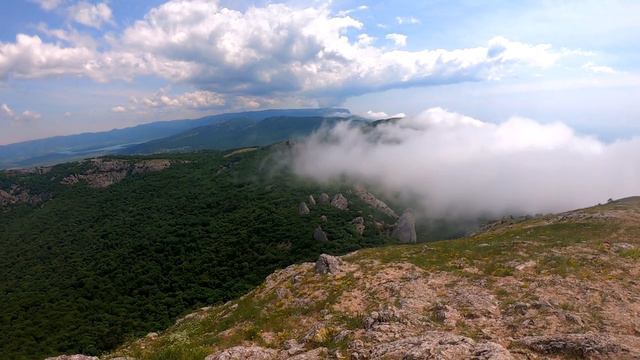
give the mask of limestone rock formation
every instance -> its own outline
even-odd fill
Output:
[[[299,205],[298,210],[299,215],[306,215],[310,213],[310,211],[306,203],[305,202],[301,202]]]
[[[308,199],[309,203],[309,205],[314,206],[316,205],[316,201],[313,195],[309,195]]]
[[[339,193],[335,195],[331,201],[331,206],[341,210],[346,210],[348,207],[348,200],[340,193]]]
[[[415,217],[411,209],[407,209],[398,220],[392,233],[392,236],[397,239],[402,243],[417,243],[417,238],[415,226],[416,224]]]
[[[320,196],[318,201],[320,205],[328,205],[330,202],[330,198],[328,194],[324,193],[323,192]]]
[[[352,220],[352,224],[353,224],[356,231],[359,235],[363,235],[364,234],[365,226],[364,218],[362,217],[356,217],[356,218]]]
[[[86,182],[91,188],[106,188],[125,179],[130,174],[141,174],[163,170],[171,166],[171,161],[164,159],[157,159],[145,160],[134,163],[124,160],[116,160],[98,158],[89,160],[90,168],[82,173],[69,175],[61,180],[61,183],[67,185],[74,185],[80,182]]]
[[[5,190],[0,189],[0,207],[3,206],[16,205],[20,204],[37,205],[49,199],[51,195],[46,193],[40,194],[32,194],[26,189],[14,184],[9,189]]]
[[[609,357],[614,354],[618,354],[613,358],[633,358],[640,359],[640,353],[636,352],[632,353],[630,349],[625,346],[625,342],[608,335],[592,333],[584,334],[563,334],[547,336],[529,336],[518,340],[519,343],[539,353],[549,355],[554,355],[577,356],[581,358],[600,358]]]
[[[321,226],[318,226],[315,230],[313,236],[316,241],[328,241],[328,239],[327,234],[323,231]]]
[[[342,262],[339,258],[325,254],[321,254],[317,261],[316,260],[315,269],[316,273],[321,274],[329,274],[336,275],[340,270]]]
[[[322,215],[321,214],[320,219],[322,222],[327,222],[328,220],[328,219],[326,215]]]
[[[353,188],[355,196],[357,196],[364,202],[376,209],[384,213],[389,216],[394,218],[398,218],[398,216],[393,209],[392,209],[384,202],[375,197],[372,193],[368,192],[362,185],[357,185]]]

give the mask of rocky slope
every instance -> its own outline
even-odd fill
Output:
[[[219,306],[203,308],[178,320],[174,326],[159,334],[154,333],[128,344],[103,358],[168,359],[485,359],[639,359],[640,353],[640,198],[630,198],[603,205],[552,216],[506,222],[465,239],[363,250],[341,257],[321,256],[317,262],[294,265],[273,274],[259,287],[241,298]]]

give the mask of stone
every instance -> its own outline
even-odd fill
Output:
[[[44,360],[99,360],[99,358],[94,356],[90,356],[78,354],[74,355],[63,355],[55,357],[49,357]]]
[[[415,227],[416,224],[415,217],[411,209],[407,209],[398,220],[392,233],[392,236],[397,239],[402,243],[417,243],[417,237]]]
[[[321,226],[318,226],[315,230],[313,236],[316,241],[321,241],[323,242],[328,241],[328,238],[326,233],[322,230]]]
[[[353,224],[355,229],[358,234],[362,236],[364,232],[365,228],[365,224],[364,219],[363,217],[355,217],[357,218],[353,219],[351,223]]]
[[[274,360],[278,358],[278,351],[258,346],[237,346],[210,355],[205,358],[205,360],[244,360],[248,359],[257,360]]]
[[[342,261],[337,257],[325,254],[321,254],[315,264],[315,269],[316,273],[321,274],[330,274],[334,275],[340,272]]]
[[[309,195],[308,199],[309,203],[311,206],[315,206],[316,205],[316,201],[313,195]]]
[[[307,215],[311,212],[310,211],[306,203],[305,202],[301,202],[299,205],[298,210],[299,215]]]
[[[327,222],[328,220],[327,216],[326,215],[322,215],[321,217],[320,215],[320,220],[323,222]]]
[[[320,205],[328,205],[330,202],[330,198],[328,194],[324,193],[322,193],[319,198],[319,201],[318,201]]]
[[[362,185],[357,185],[353,188],[355,196],[357,196],[364,202],[376,209],[389,216],[394,218],[398,218],[398,216],[393,209],[392,209],[384,202],[375,197],[372,193],[368,192]]]
[[[339,193],[335,195],[331,201],[331,206],[340,210],[346,210],[348,207],[348,200],[340,193]]]
[[[528,336],[518,340],[518,343],[532,350],[542,354],[551,355],[577,356],[581,358],[588,358],[629,351],[624,346],[608,335],[592,333],[585,334],[562,334],[547,336]]]

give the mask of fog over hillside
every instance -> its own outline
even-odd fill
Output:
[[[296,146],[292,160],[297,173],[322,181],[329,181],[341,176],[378,185],[391,193],[399,193],[408,199],[417,200],[425,214],[431,216],[474,216],[483,215],[498,216],[510,213],[536,213],[567,210],[640,193],[640,138],[636,137],[609,143],[603,142],[594,137],[576,133],[573,129],[562,123],[541,123],[528,118],[513,117],[499,124],[485,122],[439,108],[431,108],[416,116],[365,128],[348,123],[340,123],[330,128],[323,128]]]

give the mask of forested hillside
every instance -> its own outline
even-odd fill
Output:
[[[374,226],[373,219],[391,225],[394,219],[370,207],[353,195],[350,184],[320,185],[294,177],[286,168],[275,166],[277,151],[270,147],[228,152],[205,152],[148,157],[124,157],[65,164],[50,168],[0,173],[0,189],[7,200],[0,208],[0,337],[0,351],[4,359],[31,359],[62,353],[98,354],[115,347],[127,339],[167,327],[179,316],[201,306],[223,302],[246,292],[259,283],[272,271],[295,262],[310,260],[322,252],[345,253],[366,246],[376,246],[390,241],[387,234]],[[318,199],[322,192],[332,195],[342,192],[350,202],[347,210],[308,202],[309,194]],[[352,223],[355,217],[364,217],[365,230],[361,236]],[[329,241],[314,240],[314,231],[320,225]],[[300,216],[298,207],[301,201],[307,201],[311,213]],[[419,229],[419,235],[426,239],[429,234]],[[274,146],[286,149],[286,144]]]

